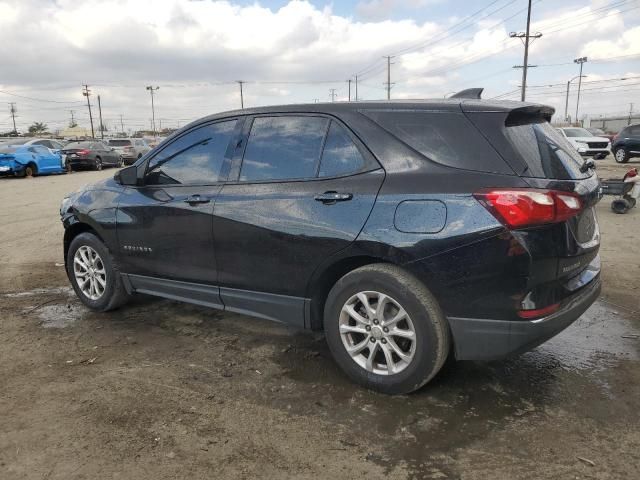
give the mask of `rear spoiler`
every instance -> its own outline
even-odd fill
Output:
[[[505,120],[505,126],[515,126],[525,124],[532,123],[532,120],[539,119],[543,119],[549,123],[555,111],[553,107],[542,105],[528,105],[523,107],[515,108],[509,112]]]

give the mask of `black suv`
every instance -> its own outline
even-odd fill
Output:
[[[335,360],[352,379],[372,389],[390,393],[413,392],[434,377],[450,354],[459,359],[494,359],[533,348],[573,323],[600,294],[599,231],[593,207],[599,199],[599,182],[591,168],[549,123],[553,108],[523,103],[456,98],[443,101],[315,104],[264,107],[212,115],[184,127],[130,167],[64,199],[61,209],[67,274],[78,296],[91,310],[106,311],[122,305],[132,293],[144,293],[274,320],[296,327],[324,331]]]
[[[613,138],[612,149],[616,162],[621,163],[626,163],[631,157],[640,157],[640,124],[626,126],[618,135]]]

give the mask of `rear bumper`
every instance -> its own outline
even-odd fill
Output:
[[[72,169],[77,168],[95,168],[96,164],[96,160],[86,159],[72,158],[74,159],[68,159],[68,164]]]
[[[601,289],[601,280],[598,276],[566,301],[565,305],[557,312],[544,318],[528,321],[510,321],[452,317],[448,318],[454,341],[456,359],[461,360],[488,360],[501,358],[530,350],[556,335],[566,328],[582,315],[599,296]]]

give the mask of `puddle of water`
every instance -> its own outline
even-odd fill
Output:
[[[19,292],[7,293],[2,294],[3,297],[10,298],[17,298],[33,296],[49,295],[60,294],[74,295],[74,290],[70,287],[58,287],[56,288],[39,288],[26,291]]]
[[[71,327],[83,318],[87,310],[83,306],[72,304],[55,304],[42,306],[36,312],[41,322],[41,326],[45,328],[54,328],[61,329]]]

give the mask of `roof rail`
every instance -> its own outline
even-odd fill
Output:
[[[469,88],[456,93],[448,98],[454,98],[475,99],[481,99],[481,95],[484,89],[485,88]]]

